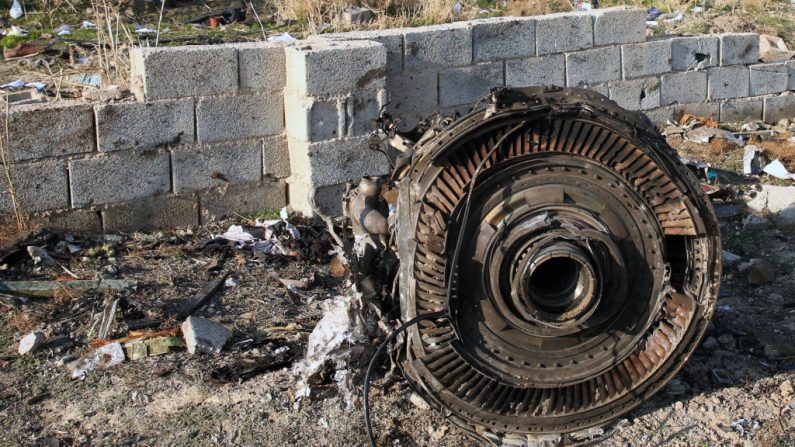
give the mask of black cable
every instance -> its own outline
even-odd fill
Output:
[[[443,317],[447,315],[447,309],[439,311],[420,315],[404,323],[389,335],[379,346],[369,363],[364,381],[363,390],[364,408],[365,424],[368,437],[371,447],[377,447],[376,441],[373,433],[370,415],[369,396],[369,390],[372,373],[378,359],[389,344],[395,340],[399,334],[403,332],[413,325],[421,321],[439,318]]]

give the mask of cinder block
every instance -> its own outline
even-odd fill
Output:
[[[355,93],[346,99],[346,122],[347,136],[357,136],[370,135],[377,127],[376,121],[379,117],[382,106],[387,103],[387,91],[384,89],[377,91],[364,91]]]
[[[565,59],[563,54],[558,54],[531,58],[511,60],[507,60],[505,68],[506,72],[506,85],[513,87],[523,87],[548,85],[565,86]]]
[[[749,68],[744,66],[734,66],[730,67],[715,67],[708,69],[708,98],[712,100],[717,99],[723,99],[749,96],[749,87],[750,81]]]
[[[789,77],[788,72],[788,67],[783,63],[774,63],[770,64],[759,64],[750,66],[750,95],[754,96],[770,94],[777,94],[788,90]]]
[[[707,100],[707,73],[702,71],[690,71],[666,74],[661,77],[661,104],[666,105],[678,103],[683,104],[700,102]]]
[[[195,46],[131,48],[130,52],[132,89],[139,100],[151,100],[233,93],[238,90],[238,61],[237,48],[230,46],[204,45]]]
[[[263,176],[275,178],[279,179],[289,177],[291,173],[290,170],[289,153],[287,139],[282,136],[263,139]]]
[[[313,186],[318,187],[332,185],[358,179],[365,175],[383,175],[389,172],[389,164],[383,153],[370,149],[369,138],[365,136],[317,143],[309,143],[291,140],[288,142],[290,149],[291,172],[299,174]]]
[[[168,152],[148,149],[141,151],[126,151],[114,152],[84,159],[69,160],[72,207],[79,208],[102,204],[124,202],[166,193],[171,189],[170,165]]]
[[[47,159],[42,161],[14,164],[9,164],[9,171],[19,211],[26,214],[32,212],[66,208],[69,206],[69,189],[65,159]],[[8,184],[4,171],[0,185],[0,213],[10,213],[14,211],[12,195],[8,188]]]
[[[346,189],[346,183],[321,187],[315,189],[306,181],[298,176],[292,178],[289,187],[289,198],[290,208],[294,211],[304,216],[309,217],[314,216],[314,210],[309,201],[309,196],[313,191],[314,195],[314,204],[320,211],[320,212],[333,217],[342,216],[342,210],[341,201]]]
[[[622,53],[623,73],[625,79],[637,78],[655,74],[665,73],[671,71],[672,63],[671,40],[659,40],[642,43],[622,45],[621,49]]]
[[[489,93],[490,89],[503,86],[504,75],[502,62],[496,62],[446,70],[439,73],[439,87],[440,103],[441,107],[447,107],[465,104],[471,104]]]
[[[197,226],[199,222],[198,200],[191,196],[168,196],[154,197],[123,204],[106,206],[101,212],[105,232],[128,232],[175,228],[185,228]]]
[[[720,120],[720,105],[716,102],[701,102],[697,103],[672,105],[673,111],[673,119],[678,122],[684,114],[688,114],[703,117],[712,118],[716,120]]]
[[[143,149],[194,142],[194,102],[192,98],[185,99],[142,102],[128,102],[95,106],[98,142],[99,150],[105,152],[130,149]]]
[[[201,218],[201,223],[205,224],[235,214],[253,214],[267,209],[280,208],[286,206],[286,183],[282,181],[264,181],[253,184],[213,188],[200,194]]]
[[[44,228],[53,231],[58,231],[74,233],[91,233],[95,234],[103,231],[100,215],[100,210],[88,208],[84,209],[53,211],[49,211],[35,214],[31,218],[33,225],[39,228]]]
[[[795,120],[795,95],[781,95],[783,96],[770,97],[764,98],[764,121],[768,123],[775,123],[784,119]]]
[[[617,80],[621,78],[621,58],[619,46],[608,46],[606,47],[592,49],[571,53],[566,53],[566,66],[567,86],[572,87],[577,87]]]
[[[218,144],[207,146],[190,146],[172,151],[172,165],[174,192],[178,194],[226,184],[238,184],[255,182],[261,179],[263,170],[262,165],[262,140],[253,140],[234,143]]]
[[[329,41],[318,39],[311,39],[306,44],[286,48],[286,63],[288,75],[286,89],[286,93],[308,96],[340,95],[360,90],[385,88],[386,66],[386,47],[378,42],[362,41]]]
[[[755,33],[729,33],[719,35],[720,39],[720,53],[721,65],[725,66],[741,64],[754,64],[759,62],[759,35]]]
[[[66,103],[45,104],[47,105],[33,104],[10,107],[7,117],[8,139],[7,151],[8,161],[15,162],[46,157],[68,155],[95,151],[95,138],[93,112],[90,105]]]
[[[461,22],[455,23],[407,29],[404,34],[404,71],[411,72],[417,70],[438,70],[450,67],[466,66],[472,63],[472,29],[468,24]]]
[[[609,83],[609,98],[614,101],[620,106],[630,110],[643,110],[655,108],[660,106],[660,80],[655,77],[633,80],[617,81]]]
[[[244,91],[270,92],[283,90],[286,80],[286,74],[284,48],[286,44],[275,42],[251,42],[249,43],[239,43],[231,44],[238,52],[239,88]]]
[[[788,69],[788,75],[789,79],[788,90],[795,90],[795,61],[789,61],[785,63]]]
[[[644,42],[646,38],[645,11],[641,9],[620,6],[609,8],[592,10],[594,33],[594,46],[617,44]]]
[[[286,96],[285,109],[285,114],[287,118],[286,129],[288,137],[304,141],[315,142],[339,138],[344,131],[345,117],[344,112],[344,99],[332,98],[328,100],[320,100],[290,94]]]
[[[494,61],[505,59],[522,58],[536,55],[535,22],[534,18],[499,18],[486,19],[474,22],[472,30],[473,38],[473,59],[475,63]]]
[[[711,36],[699,36],[697,37],[679,37],[671,39],[672,65],[672,69],[677,71],[694,70],[700,70],[708,67],[717,66],[719,63],[719,38]]]
[[[562,13],[540,16],[536,18],[536,35],[537,55],[568,52],[593,47],[593,20],[590,14],[583,12],[575,13]]]
[[[403,34],[405,29],[382,29],[384,30],[361,31],[331,34],[322,34],[323,39],[338,40],[366,40],[378,42],[382,44],[386,47],[387,55],[387,72],[389,76],[396,76],[403,72],[404,43]]]
[[[611,83],[603,83],[605,84],[601,84],[591,85],[587,86],[587,89],[600,94],[608,98],[609,98],[609,91],[610,89],[609,84]]]
[[[673,119],[673,113],[674,111],[672,106],[664,106],[644,111],[644,113],[655,126],[659,127],[667,123],[668,121]]]
[[[763,98],[743,98],[741,99],[732,99],[721,101],[720,110],[720,122],[746,122],[750,120],[761,120],[763,117]]]
[[[284,130],[284,102],[283,95],[279,93],[271,94],[214,96],[199,98],[196,107],[198,142],[215,142],[266,136],[278,134]]]
[[[387,105],[387,112],[396,118],[400,120],[399,130],[404,131],[412,129],[425,117],[438,107],[438,71],[410,71],[401,76],[387,78],[388,86],[389,101]]]

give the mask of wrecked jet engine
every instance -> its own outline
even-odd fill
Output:
[[[548,88],[495,90],[485,108],[454,122],[438,121],[424,133],[409,136],[392,133],[394,146],[402,152],[389,179],[366,178],[347,194],[342,204],[356,234],[357,284],[366,297],[394,302],[402,322],[425,314],[432,317],[409,328],[397,355],[400,367],[418,394],[481,442],[503,445],[537,445],[539,441],[576,444],[576,434],[597,432],[665,386],[690,357],[704,333],[715,306],[721,270],[719,227],[713,209],[696,179],[644,115],[622,109],[601,95],[587,90]]]

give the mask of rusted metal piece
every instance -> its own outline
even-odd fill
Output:
[[[384,247],[371,251],[371,260],[394,252],[400,260],[396,294],[387,275],[372,274],[383,287],[376,290],[392,298],[403,322],[422,314],[447,310],[447,316],[409,329],[399,363],[410,383],[434,406],[448,411],[452,420],[482,441],[508,440],[530,444],[539,439],[573,440],[571,433],[608,424],[659,390],[683,365],[697,345],[714,310],[721,272],[719,227],[714,212],[698,182],[643,114],[625,111],[598,93],[577,89],[537,88],[495,91],[487,107],[453,123],[429,130],[412,146],[401,137],[403,155],[410,157],[385,187],[398,190],[396,213]],[[347,208],[353,221],[365,214],[351,204],[362,191],[352,190]]]

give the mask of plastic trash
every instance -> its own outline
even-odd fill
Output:
[[[288,43],[297,41],[297,39],[292,36],[288,33],[284,32],[286,33],[276,35],[268,36],[265,41],[272,42],[288,42]]]
[[[21,80],[17,80],[4,84],[0,85],[0,89],[13,89],[20,88],[24,87],[25,83],[24,81],[20,79]]]
[[[781,161],[777,159],[770,163],[764,167],[763,172],[774,177],[784,180],[795,180],[795,174],[790,173]]]
[[[743,166],[743,174],[748,175],[758,175],[761,171],[761,166],[759,160],[759,156],[762,152],[761,149],[753,145],[749,145],[744,147]]]
[[[61,36],[68,35],[72,34],[73,29],[71,25],[65,24],[63,24],[54,30],[56,34],[56,35]]]
[[[584,2],[578,2],[577,5],[577,10],[580,11],[591,11],[593,7],[591,3],[586,1],[582,1]]]
[[[24,15],[24,12],[22,6],[19,1],[20,0],[14,0],[9,12],[10,17],[13,19],[18,19]]]
[[[27,35],[28,33],[27,31],[19,27],[14,25],[15,26],[12,26],[10,31],[8,31],[6,35],[9,36],[14,36],[23,37]]]
[[[98,27],[92,22],[87,20],[83,20],[81,24],[81,28],[84,29],[95,29]]]

